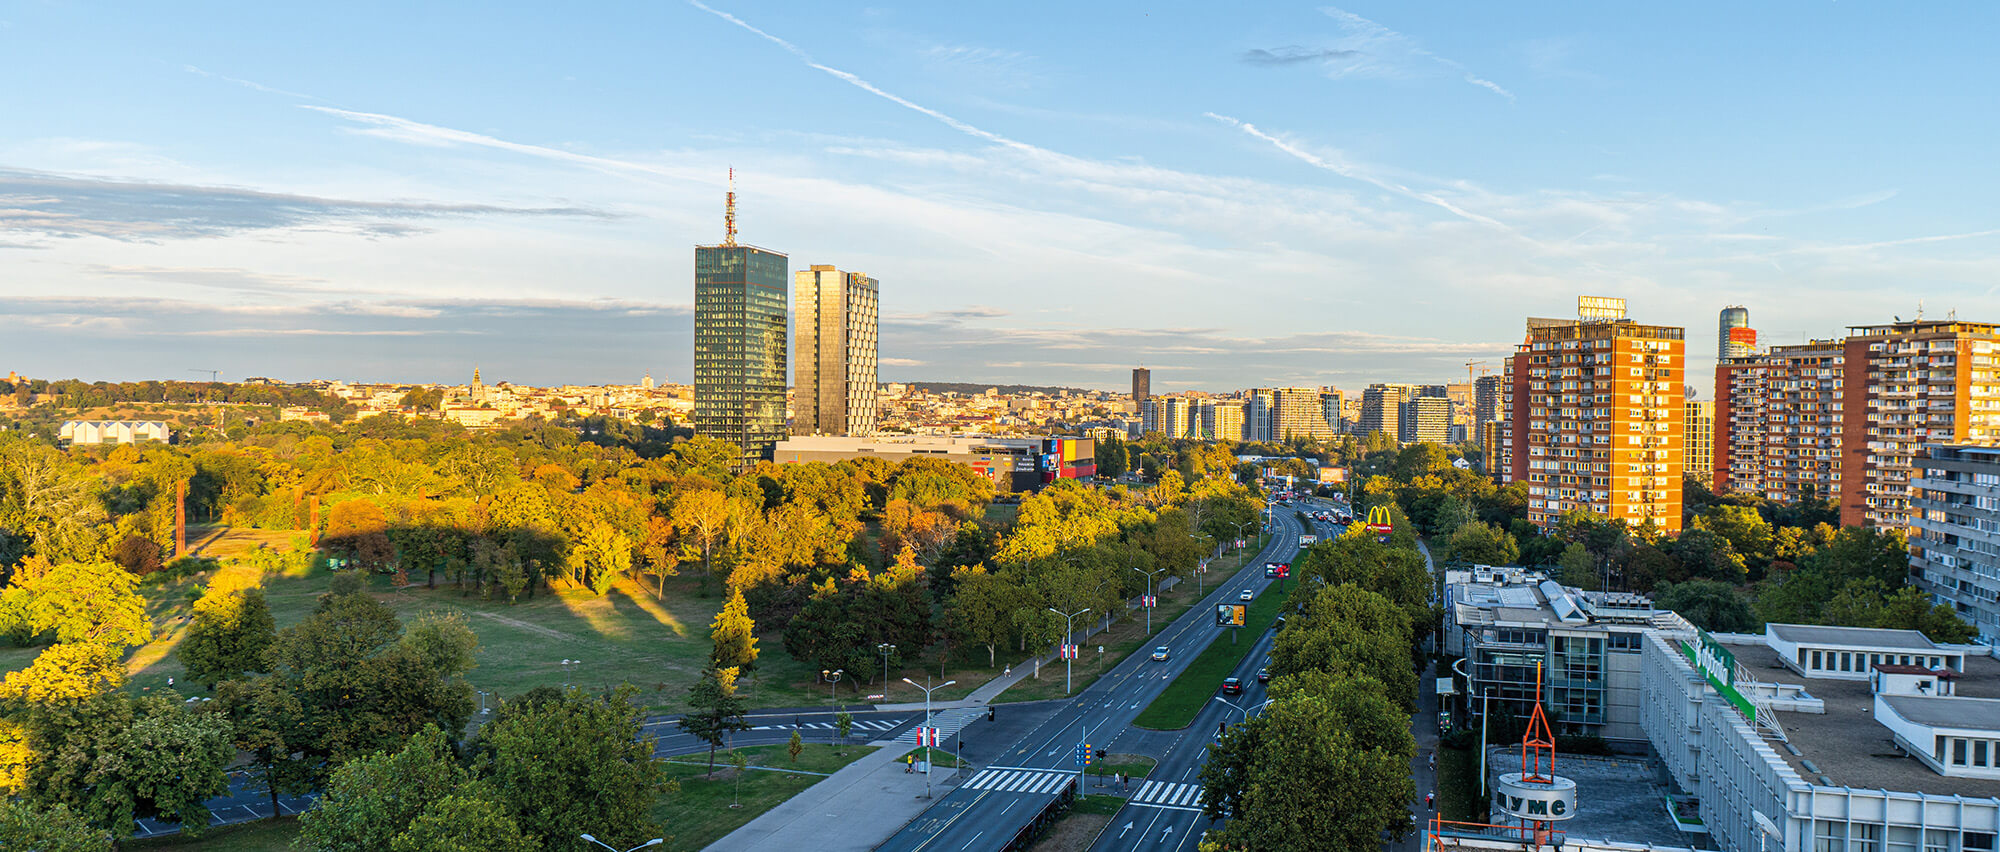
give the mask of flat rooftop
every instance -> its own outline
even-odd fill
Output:
[[[1578,794],[1575,816],[1556,825],[1570,840],[1602,840],[1685,848],[1700,845],[1704,835],[1681,832],[1667,813],[1665,768],[1652,758],[1556,755],[1553,774],[1576,782]],[[1489,755],[1489,771],[1498,774],[1520,771],[1521,761],[1518,747],[1497,747]]]
[[[1873,717],[1873,698],[1868,681],[1803,678],[1780,664],[1777,654],[1762,644],[1731,644],[1739,662],[1762,681],[1803,684],[1809,694],[1824,701],[1825,715],[1780,711],[1776,717],[1799,756],[1774,743],[1773,748],[1807,783],[1819,783],[1822,774],[1838,786],[2000,799],[2000,781],[1942,776],[1915,758],[1903,754],[1889,729]],[[1953,682],[1956,695],[1963,698],[2000,699],[2000,661],[1988,656],[1966,654],[1964,675]],[[1810,760],[1819,772],[1804,766]]]

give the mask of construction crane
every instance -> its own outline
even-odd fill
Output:
[[[219,376],[221,371],[217,370],[202,369],[196,368],[188,368],[188,372],[207,373],[211,376],[210,381],[213,382],[219,381]]]
[[[1468,384],[1474,384],[1479,375],[1489,375],[1493,372],[1486,367],[1489,362],[1481,361],[1467,361],[1464,365],[1468,371]]]

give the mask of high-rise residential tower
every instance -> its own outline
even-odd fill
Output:
[[[1134,368],[1132,372],[1132,398],[1134,403],[1142,403],[1151,397],[1150,388],[1150,370],[1146,368]]]
[[[1683,446],[1683,476],[1694,477],[1706,487],[1710,487],[1715,475],[1714,466],[1714,436],[1715,402],[1707,400],[1685,400],[1684,405]]]
[[[744,466],[769,457],[774,444],[786,435],[786,401],[788,301],[788,257],[783,253],[737,243],[733,184],[727,196],[725,240],[721,244],[695,247],[694,399],[694,426],[696,434],[736,444],[742,453],[739,464]]]
[[[860,273],[844,273],[830,265],[814,265],[795,274],[795,359],[793,435],[868,435],[877,429],[879,289],[877,281]]]
[[[1475,380],[1472,418],[1476,429],[1475,438],[1483,447],[1488,443],[1487,433],[1497,431],[1499,421],[1506,417],[1502,404],[1503,392],[1503,378],[1499,376],[1480,376]]]
[[[1273,389],[1276,404],[1272,420],[1272,440],[1284,441],[1295,437],[1321,439],[1334,437],[1335,429],[1327,422],[1320,389],[1294,387]]]
[[[1778,501],[1812,498],[1835,500],[1840,490],[1844,395],[1843,344],[1832,339],[1770,348],[1767,352],[1719,363],[1716,369],[1712,476],[1711,487],[1720,493],[1754,494]]]
[[[1403,444],[1426,443],[1448,443],[1453,404],[1449,398],[1436,396],[1420,396],[1401,403],[1399,407],[1397,439]]]
[[[1369,385],[1363,392],[1359,419],[1355,432],[1364,437],[1375,432],[1381,432],[1391,440],[1400,440],[1402,432],[1401,419],[1404,403],[1418,397],[1421,392],[1419,386],[1407,384],[1386,384],[1378,383]]]
[[[1743,306],[1727,306],[1720,312],[1718,330],[1718,362],[1725,362],[1731,359],[1749,357],[1755,353],[1757,336],[1755,330],[1749,327],[1749,311]]]
[[[1679,532],[1682,516],[1684,329],[1640,324],[1624,316],[1623,299],[1581,297],[1577,320],[1528,318],[1526,340],[1506,363],[1510,418],[1502,427],[1502,481],[1528,482],[1528,520],[1547,530],[1567,512],[1577,510],[1634,524],[1651,523],[1670,534]]]

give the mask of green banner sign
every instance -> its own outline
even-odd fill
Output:
[[[1756,707],[1736,689],[1735,663],[1734,655],[1704,631],[1697,629],[1696,642],[1680,642],[1680,649],[1695,669],[1703,674],[1706,681],[1743,714],[1748,721],[1754,723],[1756,719]]]

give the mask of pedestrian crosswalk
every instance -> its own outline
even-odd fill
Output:
[[[939,743],[948,740],[967,725],[983,714],[984,710],[976,708],[956,708],[936,712],[928,726],[939,728]],[[924,723],[920,720],[918,724],[899,734],[896,738],[897,742],[914,744],[919,742],[919,728],[924,727]]]
[[[853,720],[851,727],[854,732],[888,731],[906,723],[909,719],[883,719],[879,720]],[[751,730],[763,731],[768,730],[789,730],[795,727],[816,730],[837,730],[837,724],[830,722],[808,722],[797,725],[783,724],[754,726]]]
[[[1200,785],[1151,781],[1147,780],[1142,783],[1131,799],[1131,804],[1147,806],[1196,810],[1200,809],[1202,789]]]
[[[1009,768],[988,768],[976,774],[962,786],[971,789],[1030,794],[1051,794],[1059,792],[1064,785],[1077,778],[1076,772],[1057,770]]]

